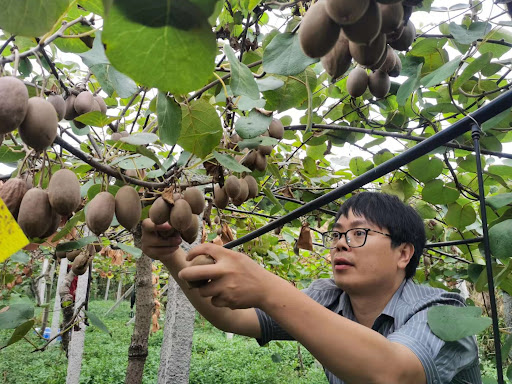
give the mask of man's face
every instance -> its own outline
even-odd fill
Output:
[[[336,247],[331,250],[331,262],[333,270],[333,277],[337,286],[349,293],[356,293],[360,294],[371,293],[378,289],[383,289],[396,286],[397,282],[401,282],[405,276],[404,269],[407,263],[404,259],[403,246],[392,248],[390,237],[380,233],[369,231],[365,243],[362,247],[354,248],[349,248],[345,235],[332,245]],[[367,221],[363,216],[354,216],[351,210],[347,217],[341,216],[332,229],[342,233],[353,228],[365,228],[389,234],[387,228],[381,228]]]

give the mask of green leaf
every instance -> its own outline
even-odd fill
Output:
[[[241,96],[236,103],[236,106],[239,110],[244,111],[249,111],[253,109],[254,108],[262,108],[266,105],[266,100],[264,99],[252,99],[246,96]]]
[[[97,315],[89,311],[84,311],[86,315],[91,322],[91,324],[112,337],[112,333],[111,332],[106,326],[99,318]]]
[[[453,75],[461,60],[461,56],[459,56],[454,59],[448,62],[426,76],[421,79],[420,84],[426,87],[430,87],[439,84],[444,80]]]
[[[215,159],[224,167],[234,172],[244,172],[251,173],[252,171],[235,160],[233,157],[213,151],[212,153]]]
[[[92,111],[79,116],[74,119],[86,125],[93,126],[101,128],[113,122],[114,121],[119,120],[119,117],[111,117],[104,114],[98,111]]]
[[[486,198],[486,204],[488,205],[492,208],[496,210],[497,210],[503,207],[512,203],[512,193],[503,193],[497,195],[491,196]]]
[[[104,15],[104,11],[103,2],[102,0],[81,0],[79,5],[88,11],[96,14],[102,16]]]
[[[89,244],[90,244],[98,240],[98,236],[88,236],[77,240],[58,244],[56,248],[56,251],[63,252],[65,252],[82,248]]]
[[[408,168],[411,175],[417,179],[422,182],[426,182],[435,178],[440,175],[444,167],[443,161],[436,157],[430,157],[426,155],[414,160],[408,164]]]
[[[80,222],[85,222],[85,214],[84,210],[80,210],[79,212],[75,213],[75,214],[65,225],[52,239],[53,242],[60,240],[69,233],[70,233],[73,228]]]
[[[0,311],[0,329],[12,329],[16,328],[34,317],[34,306],[30,303],[15,303],[3,308],[1,313]]]
[[[14,35],[33,37],[38,37],[50,32],[60,17],[66,10],[70,4],[70,0],[54,0],[50,1],[44,0],[0,0],[0,29],[7,31]]]
[[[483,132],[487,132],[494,128],[503,128],[508,128],[508,125],[505,127],[502,123],[509,123],[511,114],[509,109],[507,109],[502,112],[492,117],[488,120],[483,123],[482,122],[481,128]]]
[[[30,319],[17,327],[9,339],[4,345],[0,346],[0,349],[4,348],[21,340],[32,328],[36,320]]]
[[[266,76],[265,78],[261,79],[257,79],[255,80],[261,92],[278,89],[284,85],[284,81],[275,77],[271,76]]]
[[[492,42],[485,42],[488,40],[502,40],[507,43],[512,43],[512,34],[509,30],[504,28],[499,27],[492,30],[485,36],[483,41],[478,45],[478,51],[482,54],[487,52],[491,52],[494,58],[499,58],[510,50],[510,47],[503,45],[499,45]]]
[[[410,76],[406,81],[401,84],[397,92],[396,99],[399,106],[404,106],[407,100],[412,93],[419,87],[420,83],[420,79],[421,71],[424,63],[419,63],[416,68],[415,76]]]
[[[151,144],[157,141],[158,141],[159,137],[156,134],[143,132],[142,133],[138,133],[132,134],[128,136],[120,138],[120,141],[130,144],[135,145],[146,145]]]
[[[25,157],[25,154],[22,147],[20,147],[12,148],[5,145],[1,145],[3,146],[0,146],[0,163],[6,164],[11,163],[17,162]],[[16,148],[17,152],[12,151]]]
[[[421,217],[421,218],[425,220],[428,219],[434,219],[437,215],[437,211],[429,204],[421,200],[418,200],[415,205],[415,209]]]
[[[455,341],[465,337],[472,336],[478,334],[490,326],[492,322],[491,318],[481,317],[482,311],[480,307],[457,307],[449,305],[442,305],[429,308],[427,316],[429,325],[433,333],[441,339],[445,341]]]
[[[28,263],[30,259],[30,257],[26,252],[22,251],[19,251],[10,256],[9,260],[12,262],[24,264]]]
[[[177,142],[181,132],[182,116],[182,110],[179,104],[171,97],[167,97],[165,93],[159,91],[157,98],[157,107],[156,105],[158,121],[158,133],[161,141],[166,144],[175,145]]]
[[[142,256],[142,250],[138,248],[126,245],[126,244],[121,243],[117,243],[117,246],[122,250],[132,255],[136,258],[138,258]]]
[[[155,153],[151,150],[143,146],[137,146],[136,148],[136,152],[154,161],[158,166],[160,169],[164,166],[160,163],[160,160]]]
[[[275,205],[276,209],[280,210],[283,208],[279,201],[270,190],[268,187],[263,187],[262,189],[267,198]]]
[[[119,167],[123,169],[142,169],[151,168],[155,164],[154,160],[145,156],[131,155],[125,157],[119,158],[120,161],[114,161],[110,164],[118,164]]]
[[[452,203],[456,201],[460,194],[458,190],[450,187],[444,184],[442,180],[435,179],[427,182],[422,192],[422,198],[426,201],[433,204],[447,204]]]
[[[224,44],[224,50],[230,64],[231,76],[230,86],[234,96],[247,96],[252,99],[259,99],[259,89],[251,71],[246,65],[239,61],[229,44]]]
[[[84,64],[91,68],[96,65],[105,64],[110,64],[110,62],[105,54],[105,52],[101,37],[102,36],[101,31],[98,31],[94,40],[92,48],[86,52],[79,54]]]
[[[484,68],[489,65],[490,61],[492,58],[492,52],[487,52],[479,57],[473,61],[465,68],[461,74],[455,81],[453,85],[453,89],[456,90],[472,77],[475,74],[480,71]]]
[[[90,67],[91,72],[95,75],[102,88],[107,94],[111,98],[116,91],[120,98],[126,98],[130,97],[137,92],[138,88],[136,84],[132,79],[118,71],[110,64],[98,64]]]
[[[318,59],[308,57],[303,52],[300,46],[299,38],[297,33],[283,33],[275,36],[265,49],[263,55],[263,70],[266,72],[285,76],[296,75],[303,72],[308,66],[319,61]]]
[[[512,257],[512,219],[509,219],[497,224],[493,226],[489,229],[489,237],[491,252],[495,257],[500,259],[504,259]]]
[[[255,110],[252,110],[247,117],[243,116],[238,119],[235,125],[235,129],[242,139],[250,139],[255,138],[261,135],[266,132],[272,120],[272,116],[267,116]]]
[[[349,165],[350,169],[355,176],[359,176],[363,174],[374,167],[374,164],[369,160],[365,160],[361,157],[355,157],[350,160],[350,161]]]
[[[446,224],[457,228],[462,229],[476,221],[476,213],[472,206],[468,204],[462,206],[457,203],[453,203],[448,206],[448,210],[445,216],[445,220]]]
[[[472,43],[478,39],[482,38],[490,31],[492,27],[490,23],[484,22],[474,22],[467,28],[463,25],[461,26],[453,22],[449,24],[450,32],[454,38],[459,44],[463,44],[467,45]]]
[[[144,85],[177,94],[183,94],[199,88],[208,82],[215,66],[216,44],[215,36],[207,20],[209,15],[205,15],[198,6],[189,1],[181,0],[142,3],[131,1],[116,1],[110,8],[104,22],[103,41],[106,45],[106,54],[112,64],[119,70]],[[151,26],[140,24],[142,20],[152,22]],[[157,5],[162,12],[157,12]],[[131,12],[131,18],[126,15]],[[149,18],[144,17],[149,14]]]
[[[266,136],[260,136],[253,138],[249,139],[245,139],[237,143],[238,147],[238,148],[243,149],[247,148],[252,149],[256,148],[260,145],[267,146],[274,146],[280,141],[276,139]]]
[[[480,276],[485,269],[485,265],[484,265],[473,263],[468,266],[468,276],[471,282],[476,283],[478,280]]]
[[[181,134],[178,140],[178,144],[184,149],[201,158],[206,157],[220,142],[223,130],[219,117],[215,109],[211,104],[204,100],[200,100],[192,101],[189,105],[182,106],[182,127]]]

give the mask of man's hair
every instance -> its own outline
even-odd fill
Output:
[[[363,217],[369,222],[389,231],[392,240],[391,245],[394,248],[403,243],[411,243],[414,247],[414,253],[409,262],[405,270],[407,279],[414,276],[421,255],[426,242],[426,235],[423,221],[417,212],[411,207],[405,204],[396,196],[382,193],[372,192],[361,192],[351,197],[343,203],[336,216],[336,223],[341,216],[348,217],[349,212],[352,211],[354,215]]]

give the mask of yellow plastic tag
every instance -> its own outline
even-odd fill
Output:
[[[4,261],[13,254],[29,244],[29,241],[13,217],[2,199],[0,199],[0,262]]]

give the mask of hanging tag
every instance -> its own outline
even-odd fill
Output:
[[[13,217],[2,199],[0,199],[0,262],[4,261],[13,254],[29,244],[29,241]]]

